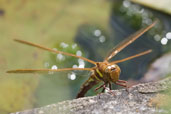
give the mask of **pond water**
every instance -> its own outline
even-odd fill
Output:
[[[35,69],[46,68],[50,69],[71,68],[79,68],[92,67],[92,64],[86,62],[80,59],[70,57],[60,54],[55,54],[13,42],[12,38],[18,38],[40,44],[53,49],[75,54],[79,56],[82,56],[95,61],[102,61],[107,54],[114,46],[139,29],[148,25],[156,19],[159,20],[158,24],[146,34],[122,51],[114,58],[111,61],[127,57],[149,49],[153,49],[153,52],[147,55],[128,61],[118,64],[121,68],[122,72],[120,78],[126,80],[140,80],[149,67],[149,64],[159,57],[166,53],[170,52],[171,48],[171,27],[170,16],[162,13],[145,8],[135,4],[133,4],[126,0],[122,2],[120,0],[108,3],[104,1],[96,2],[90,2],[89,0],[82,5],[76,3],[84,3],[80,2],[72,3],[65,1],[59,0],[58,3],[54,0],[54,2],[47,4],[44,0],[39,7],[33,5],[33,2],[29,2],[17,3],[11,2],[12,5],[6,8],[7,5],[0,9],[0,35],[1,39],[0,46],[0,72],[0,113],[4,113],[13,112],[34,107],[38,107],[54,103],[61,101],[75,98],[76,95],[82,83],[89,77],[91,73],[87,71],[81,71],[59,72],[58,73],[48,72],[44,74],[10,74],[4,73],[8,70],[22,68],[31,68]],[[95,95],[93,88],[86,96]],[[114,84],[113,88],[117,88]],[[90,10],[83,10],[84,8]],[[54,5],[59,3],[59,5]]]

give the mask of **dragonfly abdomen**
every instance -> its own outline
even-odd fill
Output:
[[[93,73],[85,83],[83,83],[83,84],[80,89],[80,90],[77,95],[76,98],[84,97],[84,96],[87,92],[89,90],[100,81],[95,78],[96,77],[94,73]]]

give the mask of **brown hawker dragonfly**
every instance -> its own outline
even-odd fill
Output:
[[[132,56],[123,59],[110,62],[108,61],[126,47],[133,42],[143,34],[146,32],[156,24],[156,21],[150,25],[142,29],[141,29],[130,36],[120,43],[115,47],[112,50],[106,57],[103,62],[96,62],[88,59],[81,56],[78,56],[73,54],[55,50],[45,47],[40,45],[25,41],[17,39],[15,39],[15,41],[35,47],[48,51],[55,53],[59,53],[64,55],[76,57],[88,62],[94,64],[95,66],[91,68],[72,68],[54,69],[24,69],[10,70],[6,72],[9,73],[45,73],[50,71],[57,72],[65,71],[78,70],[84,70],[93,72],[91,74],[91,75],[87,81],[83,83],[76,97],[78,98],[82,97],[86,94],[88,90],[92,88],[92,87],[100,82],[103,82],[103,84],[94,90],[97,90],[101,88],[103,88],[102,93],[105,90],[106,86],[109,86],[110,91],[111,89],[111,83],[113,83],[127,88],[127,81],[121,80],[119,79],[120,73],[121,72],[120,67],[116,64],[144,55],[149,53],[153,50],[148,50]]]

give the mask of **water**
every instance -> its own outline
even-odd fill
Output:
[[[77,5],[84,5],[76,8],[77,4],[60,0],[58,1],[52,1],[55,3],[49,4],[44,1],[33,3],[38,5],[33,5],[32,1],[20,2],[6,1],[8,5],[2,4],[3,8],[0,9],[0,36],[1,40],[0,44],[0,71],[1,69],[0,86],[0,113],[13,112],[20,110],[47,105],[61,101],[75,98],[76,95],[82,83],[90,76],[90,72],[83,71],[59,72],[57,73],[51,72],[44,74],[7,74],[4,72],[11,69],[24,68],[49,68],[58,69],[62,68],[91,67],[91,64],[76,58],[70,57],[60,54],[54,54],[13,42],[12,38],[18,38],[40,44],[54,49],[79,55],[79,56],[83,56],[95,61],[103,61],[103,59],[112,48],[126,37],[138,29],[148,25],[150,23],[157,18],[160,20],[159,24],[151,30],[148,34],[144,35],[142,39],[138,39],[134,44],[132,44],[117,55],[113,60],[120,59],[143,51],[147,49],[153,49],[153,53],[136,59],[119,64],[122,70],[121,79],[140,79],[152,61],[165,53],[169,52],[171,48],[170,41],[171,31],[170,16],[155,11],[151,11],[126,1],[122,2],[120,0],[113,2],[109,23],[109,28],[104,28],[107,20],[109,6],[107,6],[105,1],[95,3],[91,1],[86,1]],[[86,95],[95,95],[93,89]],[[65,7],[59,7],[59,10],[56,10],[58,4]],[[78,31],[76,31],[78,26],[79,26]]]
[[[81,25],[76,37],[76,41],[85,51],[89,57],[91,59],[95,61],[102,61],[103,59],[108,53],[111,49],[130,35],[136,31],[148,25],[157,19],[159,20],[155,27],[154,27],[144,35],[133,43],[127,47],[113,58],[111,61],[116,60],[122,59],[132,55],[137,54],[141,52],[152,48],[153,52],[147,55],[128,61],[118,64],[121,68],[121,74],[120,79],[127,80],[140,80],[144,75],[148,68],[150,63],[157,58],[165,53],[166,53],[170,52],[171,48],[171,40],[169,40],[170,36],[171,24],[169,20],[171,17],[167,15],[157,12],[146,9],[138,5],[132,3],[126,0],[122,2],[123,1],[115,0],[117,1],[113,2],[113,7],[110,19],[110,24],[111,28],[110,29],[110,33],[97,25]],[[101,43],[100,44],[98,39],[96,39],[100,36],[104,36],[105,38],[105,42]]]

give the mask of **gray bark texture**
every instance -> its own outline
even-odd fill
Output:
[[[96,96],[91,97],[87,97],[76,99],[60,102],[56,104],[53,104],[39,108],[28,110],[22,112],[10,113],[13,114],[152,114],[161,113],[159,112],[167,113],[166,110],[161,109],[154,104],[156,103],[152,103],[152,99],[154,98],[162,92],[168,90],[170,87],[171,82],[171,78],[167,78],[165,79],[157,82],[153,82],[135,85],[130,88],[128,93],[125,89],[115,90],[111,92],[115,94],[111,94],[110,92],[99,94]]]

